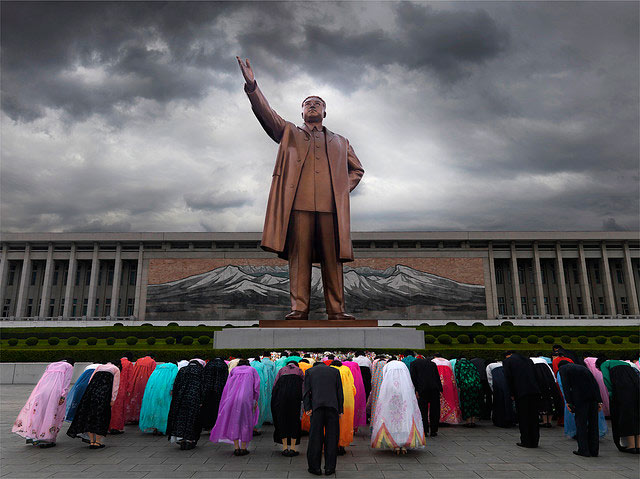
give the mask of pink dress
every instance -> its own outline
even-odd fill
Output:
[[[34,443],[43,442],[55,442],[65,416],[66,398],[73,373],[73,366],[65,361],[51,363],[46,369],[45,372],[33,390],[29,398],[19,414],[11,431]]]
[[[349,368],[353,376],[356,389],[354,421],[353,427],[357,430],[357,427],[366,426],[366,396],[363,379],[359,365],[355,362],[345,361],[342,363]]]
[[[457,386],[451,364],[448,360],[441,358],[434,358],[432,361],[436,363],[442,384],[443,388],[440,397],[441,411],[440,422],[455,425],[462,423],[462,414],[460,409]]]
[[[597,358],[593,357],[584,358],[584,362],[587,367],[590,371],[596,380],[598,384],[602,400],[602,411],[605,416],[610,416],[609,403],[609,394],[604,383],[603,377],[601,372],[595,365]]]

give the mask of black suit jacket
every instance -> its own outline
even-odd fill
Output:
[[[540,390],[538,386],[533,363],[529,358],[526,358],[517,353],[514,353],[503,361],[503,371],[512,395],[516,398],[520,398],[531,395],[540,395]]]
[[[587,367],[574,364],[565,364],[558,369],[561,376],[563,393],[567,404],[577,404],[593,402],[601,403],[602,401],[598,384],[593,375]]]
[[[438,371],[437,366],[433,361],[425,359],[416,359],[410,363],[410,373],[412,381],[416,390],[420,396],[425,396],[433,392],[441,392],[443,389]]]
[[[343,403],[344,399],[342,383],[339,370],[321,363],[317,363],[311,368],[307,369],[305,375],[303,395],[304,411],[312,411],[320,407],[327,407],[335,409],[339,414],[343,414]]]

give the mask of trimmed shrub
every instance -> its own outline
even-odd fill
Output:
[[[67,339],[67,344],[70,346],[74,346],[79,344],[79,338],[75,336],[72,336]]]
[[[39,340],[38,338],[34,337],[30,337],[25,340],[25,344],[29,346],[34,346],[38,344]]]
[[[125,325],[122,323],[118,322],[114,324],[114,327],[122,327]]]
[[[95,346],[97,343],[97,338],[93,337],[90,337],[86,339],[86,343],[91,346]]]
[[[481,334],[479,335],[478,335],[474,338],[476,343],[479,344],[486,344],[488,340],[486,335]]]
[[[137,344],[138,340],[138,338],[134,336],[130,336],[126,338],[126,344],[130,345],[134,345]]]
[[[566,344],[570,344],[572,340],[572,339],[570,336],[566,335],[562,335],[560,339],[562,343]]]
[[[452,338],[450,335],[446,334],[442,334],[438,336],[437,339],[439,343],[444,345],[448,345],[452,344]]]
[[[581,336],[578,336],[577,341],[581,344],[587,344],[588,342],[588,337],[583,335],[579,335]]]
[[[453,322],[448,322],[447,321],[446,326],[457,326],[457,323]]]
[[[106,344],[112,346],[110,345],[114,345],[116,342],[116,338],[114,337],[108,337],[106,340]]]
[[[506,327],[511,327],[515,325],[510,321],[505,321],[501,323],[501,326]]]
[[[60,339],[57,337],[53,336],[49,338],[48,337],[48,341],[47,339],[49,345],[57,345],[60,343]]]
[[[176,322],[171,322],[166,325],[169,327],[176,327],[180,325]]]
[[[156,342],[156,338],[154,337],[149,337],[146,339],[146,343],[149,345],[154,345]]]
[[[428,344],[433,344],[435,343],[437,339],[434,335],[428,334],[429,335],[425,335],[425,343]]]
[[[505,340],[504,336],[499,334],[495,335],[493,335],[492,338],[493,343],[498,344],[503,344]]]
[[[526,339],[527,339],[527,343],[532,344],[537,344],[539,340],[538,336],[531,334],[533,335],[528,335]]]
[[[145,327],[152,326],[154,326],[150,323],[143,323],[141,326]]]
[[[165,342],[167,345],[171,345],[175,344],[176,341],[174,337],[170,336],[165,338]]]
[[[622,344],[623,340],[624,339],[620,336],[614,335],[616,336],[612,336],[610,339],[613,344]]]
[[[472,325],[472,327],[480,327],[485,326],[480,322],[474,322]]]
[[[629,336],[629,341],[634,344],[636,344],[640,343],[640,335],[636,334],[633,334]]]
[[[460,334],[459,336],[458,334],[457,341],[461,344],[470,344],[471,342],[471,338],[466,334]]]
[[[606,343],[607,339],[605,336],[599,335],[601,336],[596,336],[595,341],[597,344],[601,345]]]
[[[204,345],[209,344],[209,343],[211,340],[210,336],[202,335],[197,340],[199,344]]]
[[[549,335],[544,335],[542,339],[545,344],[553,344],[555,340],[553,336]]]
[[[18,344],[19,340],[16,338],[10,338],[8,341],[9,346],[16,346]]]
[[[193,342],[194,341],[192,336],[183,336],[181,340],[181,344],[186,345],[191,345]]]
[[[522,340],[521,336],[517,335],[511,335],[509,339],[511,343],[516,344],[520,344]]]

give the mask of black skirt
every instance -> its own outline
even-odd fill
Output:
[[[536,381],[541,392],[541,399],[539,402],[539,413],[543,415],[552,415],[557,417],[560,409],[564,407],[564,403],[558,389],[551,369],[545,363],[534,363],[534,370]]]
[[[208,362],[204,368],[203,374],[204,396],[201,411],[201,424],[203,429],[207,430],[211,430],[215,425],[219,409],[219,405],[228,376],[228,368],[225,362],[220,359],[216,359]]]
[[[95,373],[88,386],[78,406],[73,420],[67,432],[67,435],[74,438],[84,433],[94,433],[101,436],[106,436],[111,418],[111,408],[110,404],[111,400],[113,381],[114,377],[112,373],[105,371],[100,371]]]
[[[301,422],[300,417],[302,397],[302,389],[303,381],[302,377],[292,374],[288,374],[280,377],[275,384],[272,393],[271,410],[275,429],[273,437],[275,443],[281,443],[283,439],[289,438],[294,439],[296,444],[300,444],[301,428]]]
[[[619,441],[620,437],[640,435],[640,414],[639,410],[640,398],[640,380],[637,372],[633,366],[628,366],[621,365],[611,368],[610,373],[612,392],[610,404],[612,425],[612,434],[617,447],[621,447]]]
[[[173,385],[172,398],[168,419],[167,428],[167,435],[169,440],[174,437],[189,441],[198,442],[202,430],[201,421],[201,406],[204,394],[203,373],[203,366],[196,361],[191,361],[188,365],[179,370]]]

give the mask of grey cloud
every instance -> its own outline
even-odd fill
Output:
[[[207,191],[205,192],[191,193],[184,195],[185,202],[188,207],[195,210],[222,210],[230,208],[237,208],[253,204],[253,198],[247,191]]]

